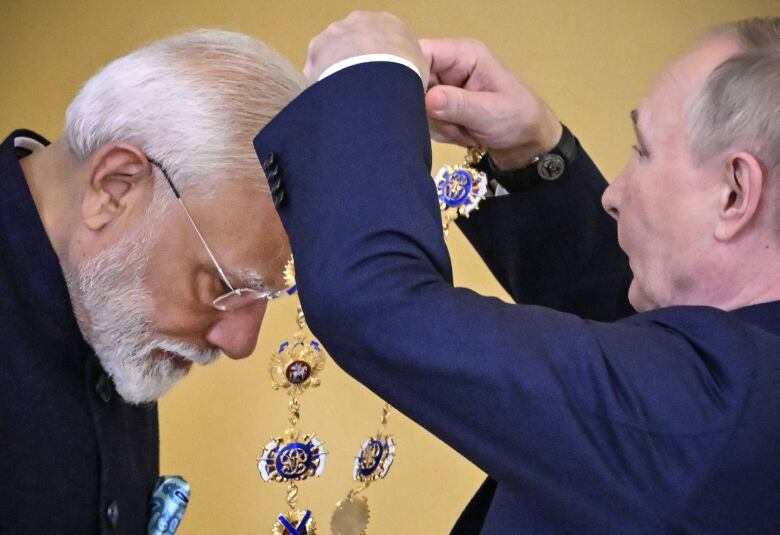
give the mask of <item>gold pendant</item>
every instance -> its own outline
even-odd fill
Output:
[[[366,497],[350,496],[345,499],[337,503],[337,504],[331,519],[331,535],[365,535],[370,516],[370,513]]]
[[[287,513],[278,515],[272,529],[272,535],[315,535],[317,529],[311,510],[297,509],[298,483],[307,479],[321,476],[325,468],[327,455],[322,442],[313,433],[301,434],[297,427],[300,417],[300,404],[298,397],[311,388],[319,386],[320,382],[319,375],[325,363],[325,354],[316,340],[310,340],[306,332],[305,318],[302,309],[298,305],[297,318],[297,329],[291,341],[285,341],[271,358],[269,369],[273,390],[283,389],[291,398],[288,404],[288,418],[291,425],[282,436],[274,437],[266,444],[260,457],[257,461],[257,468],[263,481],[287,483],[287,502],[289,509]],[[296,291],[294,265],[291,258],[285,269],[285,279],[289,288],[287,292],[290,296]]]

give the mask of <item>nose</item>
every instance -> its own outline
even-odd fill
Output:
[[[602,196],[601,203],[602,201],[602,206],[607,213],[616,220],[619,220],[620,203],[622,195],[622,173],[607,187]]]
[[[260,328],[267,306],[267,301],[261,299],[248,306],[232,311],[221,313],[219,319],[213,323],[207,333],[206,338],[209,343],[219,348],[229,357],[233,359],[240,359],[248,357],[253,351],[256,346]]]

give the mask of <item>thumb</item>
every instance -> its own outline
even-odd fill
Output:
[[[494,95],[484,92],[475,92],[451,86],[439,85],[430,89],[426,95],[426,107],[429,118],[462,126],[469,130],[475,129],[480,130],[479,126],[492,115],[491,108],[496,106]]]

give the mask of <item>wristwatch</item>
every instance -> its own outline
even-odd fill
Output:
[[[492,161],[488,152],[479,162],[476,167],[487,174],[490,184],[496,183],[511,193],[527,189],[543,181],[553,181],[562,176],[567,166],[572,164],[577,155],[577,140],[566,126],[562,124],[562,135],[557,145],[549,152],[533,157],[529,165],[520,169],[508,170],[499,170]]]

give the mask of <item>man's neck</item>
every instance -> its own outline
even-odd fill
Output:
[[[78,182],[71,174],[73,167],[72,157],[65,141],[61,139],[36,151],[19,161],[22,170],[47,235],[57,255],[61,258],[66,247],[73,213],[73,208],[78,190]]]
[[[714,295],[717,307],[726,310],[732,310],[756,304],[780,300],[780,239],[770,227],[766,232],[756,236],[743,246],[742,254],[731,253],[727,263],[723,259],[724,265],[728,268],[721,272],[723,276],[720,284],[713,283]],[[724,281],[734,281],[728,284]]]
[[[726,306],[722,307],[727,310],[732,310],[752,305],[776,301],[780,301],[780,286],[778,282],[779,277],[777,273],[780,265],[780,259],[773,267],[769,266],[763,266],[762,273],[758,273],[755,279],[745,286],[727,302]]]

